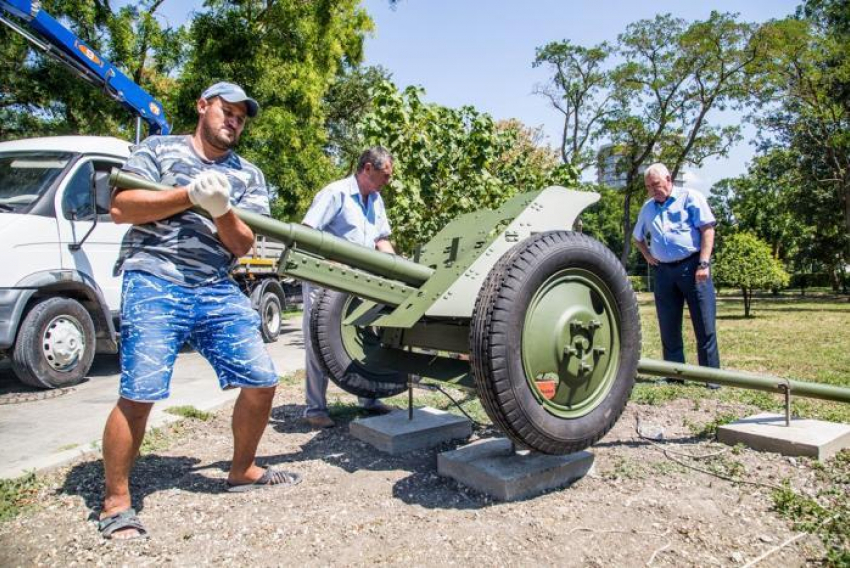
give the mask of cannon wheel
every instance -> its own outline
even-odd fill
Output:
[[[404,374],[390,369],[382,368],[366,363],[371,356],[378,355],[381,348],[379,338],[372,328],[367,327],[343,326],[344,318],[359,305],[360,300],[345,293],[325,289],[320,292],[311,309],[310,326],[313,348],[323,369],[335,384],[347,392],[358,396],[370,398],[383,398],[393,396],[407,389],[407,380]]]
[[[481,401],[490,418],[519,446],[550,454],[567,454],[589,447],[607,433],[622,413],[633,387],[640,350],[640,324],[636,298],[618,258],[599,242],[580,233],[557,231],[533,235],[509,251],[490,272],[476,300],[470,333],[472,370]]]

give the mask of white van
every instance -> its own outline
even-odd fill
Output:
[[[68,136],[29,139],[0,143],[0,357],[10,357],[15,375],[26,384],[47,389],[73,385],[83,379],[91,366],[95,353],[117,353],[117,334],[120,305],[121,279],[112,274],[123,237],[130,226],[113,224],[109,212],[110,187],[107,179],[111,169],[122,165],[131,150],[128,142],[109,137]],[[265,278],[245,280],[243,287],[263,317],[261,328],[265,341],[275,341],[279,332],[281,307],[286,305],[284,290],[274,273]]]

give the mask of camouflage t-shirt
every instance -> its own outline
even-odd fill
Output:
[[[182,285],[195,286],[210,283],[227,277],[237,260],[218,239],[215,224],[200,214],[188,210],[165,219],[142,225],[134,225],[125,236],[115,268],[116,276],[120,271],[140,270]],[[263,175],[259,169],[233,152],[214,163],[201,158],[194,149],[188,136],[151,136],[134,148],[122,170],[159,183],[175,187],[188,185],[199,172],[211,169],[225,173],[231,185],[230,204],[246,210],[270,216],[269,198]]]

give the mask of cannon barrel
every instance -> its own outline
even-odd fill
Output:
[[[714,383],[726,386],[777,393],[781,393],[787,388],[796,396],[848,403],[850,403],[850,389],[836,386],[794,380],[739,371],[725,370],[673,362],[645,359],[640,359],[638,366],[638,372],[645,374],[655,376],[685,379],[701,382]]]
[[[434,272],[431,268],[405,259],[399,256],[376,251],[347,241],[324,232],[299,224],[278,221],[265,216],[234,207],[235,214],[256,233],[278,240],[291,247],[297,244],[298,249],[335,261],[351,265],[379,276],[396,280],[418,287],[428,280]],[[154,190],[168,190],[174,187],[150,181],[114,168],[109,177],[110,184],[115,187]],[[196,208],[199,213],[206,214],[203,210]]]

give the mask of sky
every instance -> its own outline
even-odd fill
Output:
[[[707,18],[712,10],[737,13],[743,21],[760,22],[792,14],[801,0],[655,0],[651,1],[599,0],[400,0],[394,8],[385,0],[363,0],[362,5],[374,20],[376,28],[365,44],[365,64],[384,66],[400,89],[412,84],[425,88],[425,101],[452,107],[471,105],[497,119],[517,118],[529,127],[542,127],[550,145],[558,146],[562,120],[542,96],[533,94],[534,87],[548,79],[545,68],[532,69],[536,49],[550,42],[568,39],[574,44],[589,46],[605,41],[614,42],[630,23],[666,12],[689,21]],[[706,192],[719,180],[743,174],[754,152],[751,143],[755,135],[753,127],[744,127],[744,140],[733,148],[728,157],[708,160],[701,169],[688,171],[685,178],[688,185]],[[184,23],[190,11],[203,5],[199,0],[166,0],[159,11],[171,23]],[[741,122],[741,115],[733,113],[716,114],[708,117],[719,124]]]
[[[533,93],[535,85],[544,83],[548,77],[545,69],[532,67],[536,49],[550,42],[567,39],[577,45],[590,46],[604,41],[613,42],[629,23],[667,12],[690,21],[707,18],[712,10],[737,13],[743,21],[761,22],[791,14],[800,3],[796,0],[680,1],[657,0],[650,2],[618,0],[401,0],[394,9],[384,0],[364,0],[363,5],[375,22],[376,30],[366,43],[366,64],[383,66],[391,73],[397,86],[419,85],[426,90],[425,100],[451,107],[470,105],[499,119],[517,118],[530,127],[542,127],[551,145],[559,145],[562,122],[558,113],[549,107],[546,99]],[[718,180],[743,174],[753,154],[751,143],[756,131],[750,127],[744,130],[744,140],[733,148],[728,157],[709,160],[701,169],[686,173],[687,184],[705,192]],[[742,116],[732,113],[712,116],[719,122],[740,122]]]

